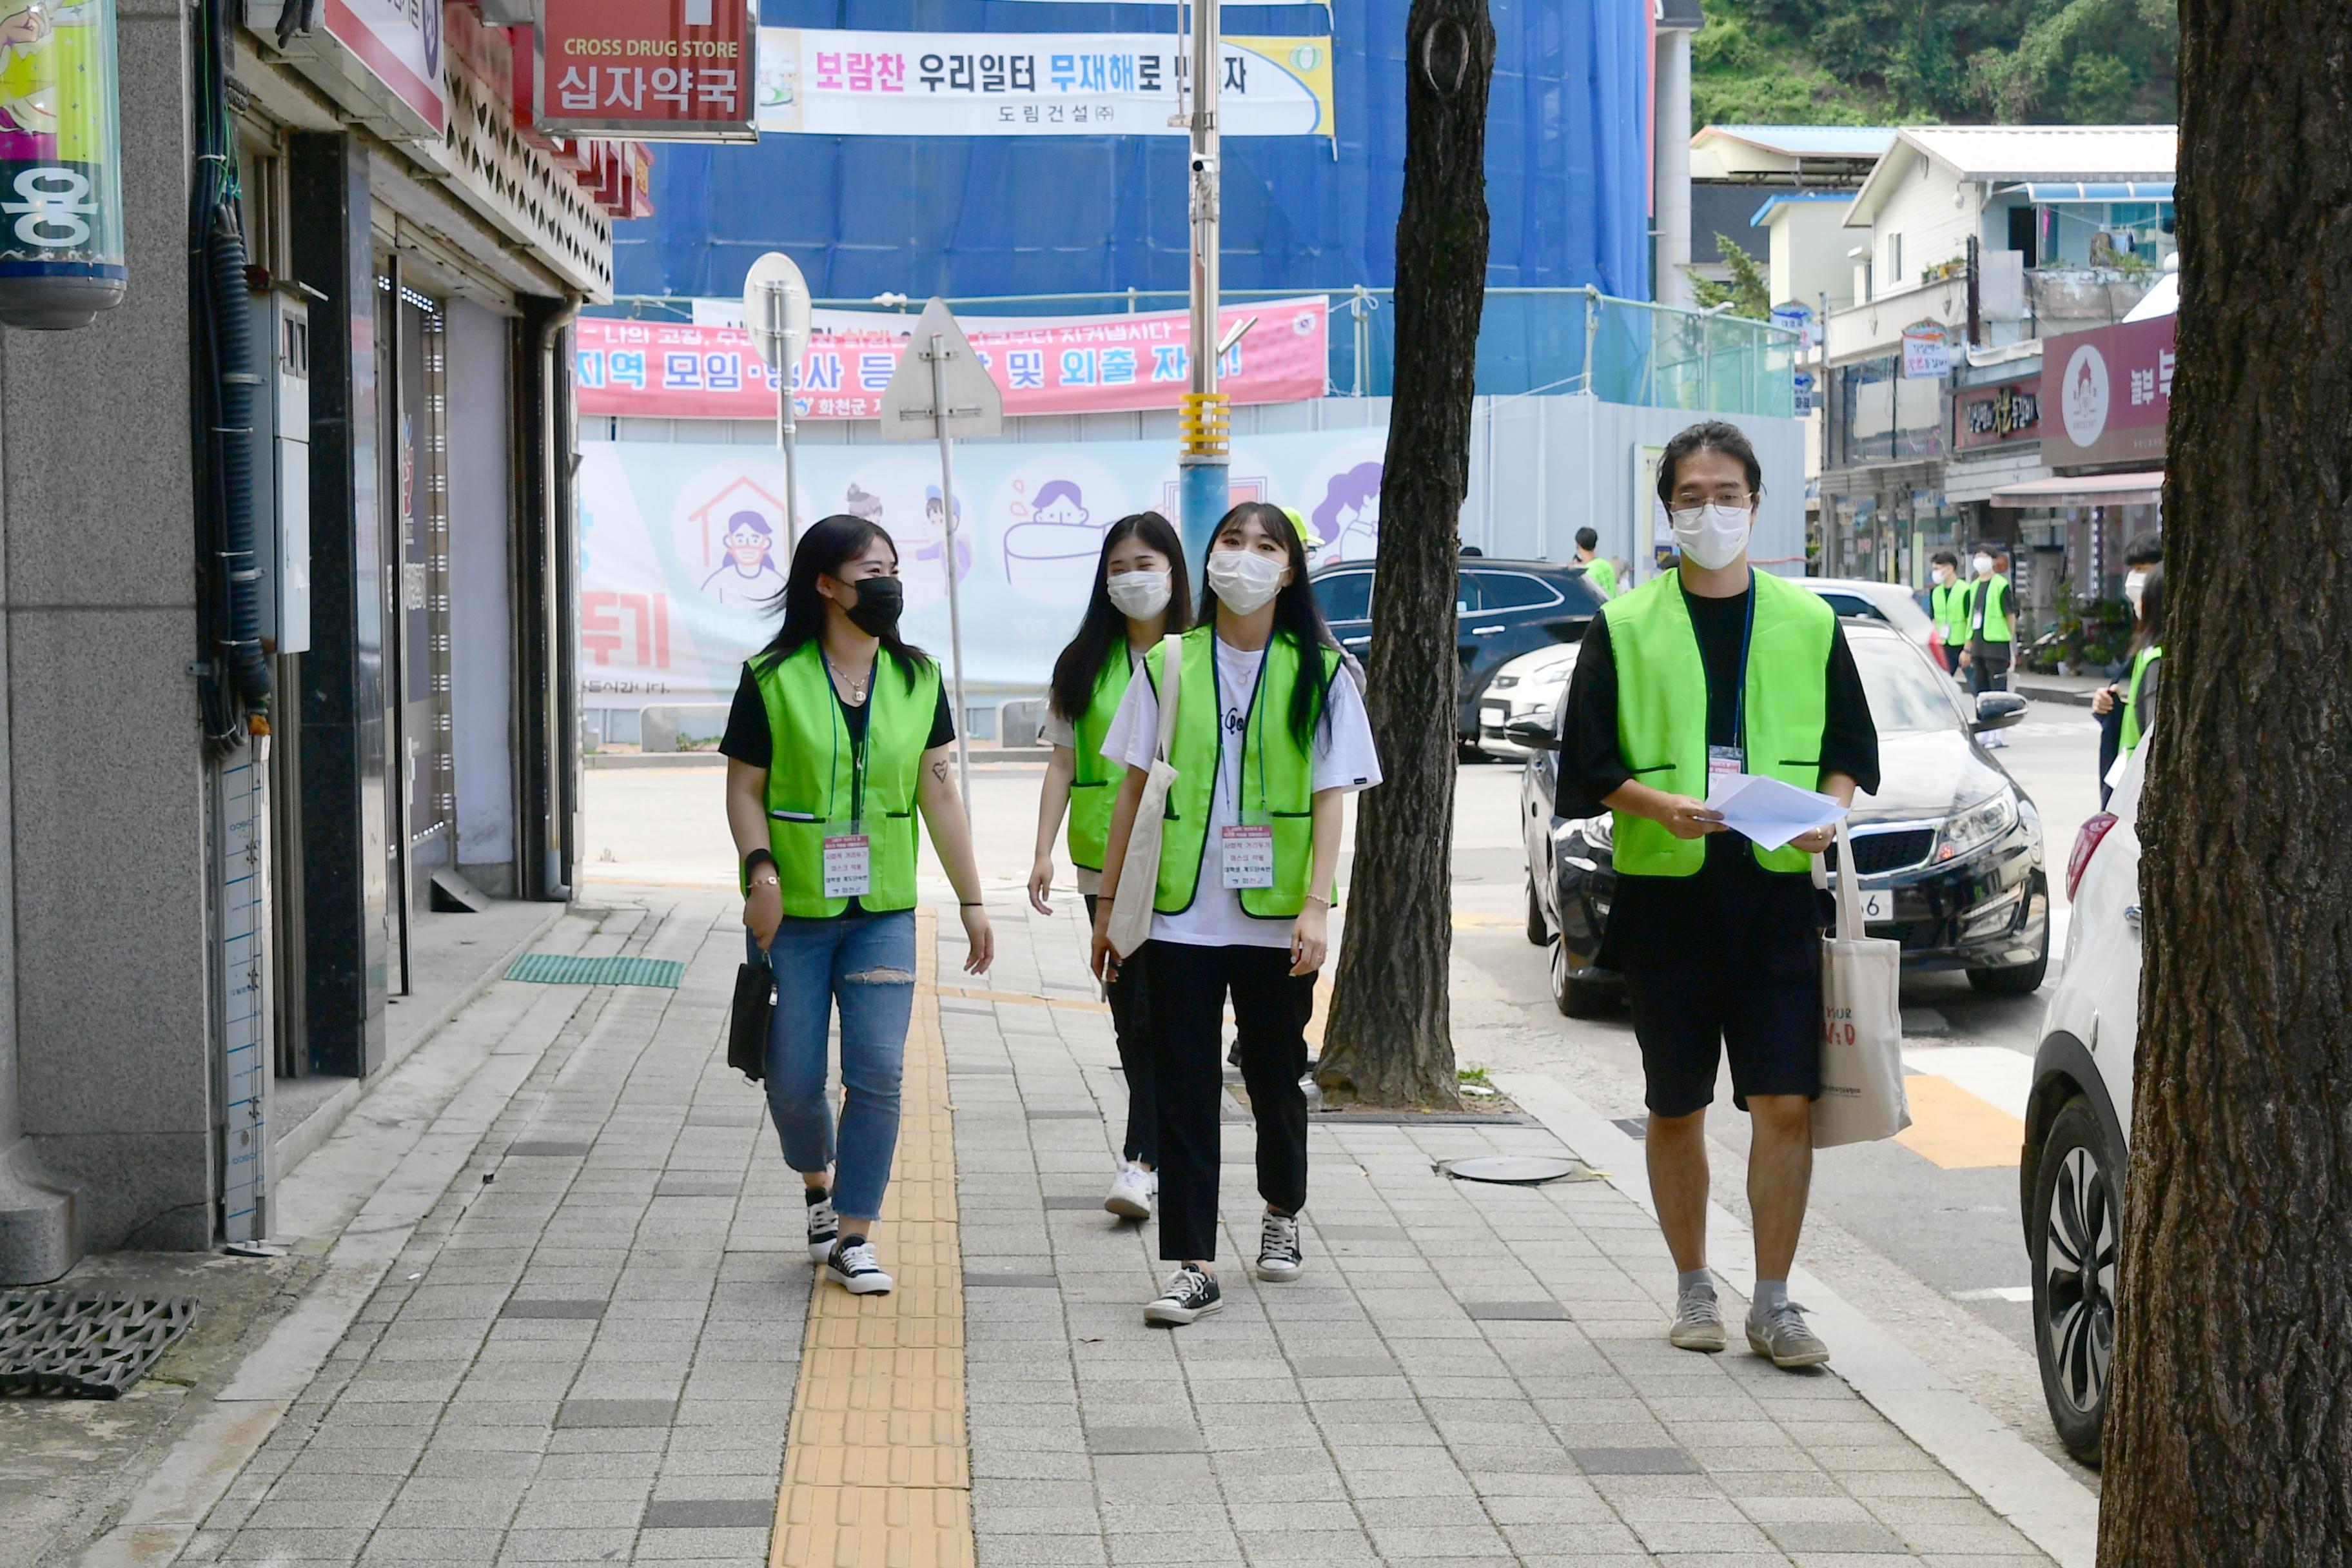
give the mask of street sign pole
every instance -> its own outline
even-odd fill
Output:
[[[778,371],[777,441],[782,456],[788,551],[796,548],[801,533],[796,476],[796,399],[793,384],[796,374],[799,344],[785,338],[785,289],[782,284],[772,281],[764,287],[769,309],[767,319],[770,331],[791,347]]]
[[[813,315],[805,280],[795,263],[781,252],[766,252],[749,268],[744,287],[745,324],[758,353],[778,379],[777,438],[783,468],[785,524],[789,549],[796,549],[800,535],[796,465],[796,410],[794,381],[802,350],[807,340]]]
[[[940,463],[942,508],[942,549],[950,619],[951,673],[960,789],[967,816],[971,810],[968,745],[968,718],[964,699],[956,547],[959,519],[953,482],[946,371],[951,353],[941,334],[929,335],[926,358],[929,361],[934,416]]]
[[[959,569],[960,510],[953,480],[952,437],[990,437],[1003,434],[1003,395],[941,298],[929,302],[908,339],[908,352],[898,363],[880,401],[880,434],[885,440],[937,439],[940,466],[941,542],[950,623],[950,680],[954,709],[960,789],[967,813],[971,809],[967,713],[960,613]]]

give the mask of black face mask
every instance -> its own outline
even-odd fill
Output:
[[[893,577],[877,576],[859,580],[855,585],[857,593],[856,602],[845,612],[850,621],[860,630],[877,638],[887,637],[894,631],[903,610],[904,594],[902,582]]]

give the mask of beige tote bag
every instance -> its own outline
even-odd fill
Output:
[[[1812,1110],[1812,1143],[1818,1149],[1890,1138],[1910,1125],[1901,1060],[1900,946],[1898,941],[1865,936],[1850,841],[1844,821],[1837,824],[1836,928],[1822,940],[1822,987],[1823,1025],[1820,1051],[1821,1092]]]
[[[1178,775],[1169,760],[1181,688],[1181,637],[1171,634],[1163,639],[1157,746],[1133,822],[1107,933],[1113,950],[1121,959],[1129,956],[1150,938],[1168,793]]]

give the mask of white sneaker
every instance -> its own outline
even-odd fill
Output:
[[[812,1262],[822,1265],[829,1258],[838,1235],[838,1219],[829,1190],[824,1195],[806,1206],[807,1248]]]
[[[1148,1220],[1151,1217],[1158,1189],[1157,1173],[1122,1158],[1103,1206],[1109,1213],[1126,1219]]]
[[[1303,1266],[1297,1216],[1267,1212],[1263,1215],[1261,1249],[1253,1270],[1258,1279],[1270,1282],[1286,1282],[1299,1278]]]
[[[887,1293],[893,1289],[893,1279],[878,1267],[874,1249],[869,1241],[860,1238],[835,1247],[826,1260],[825,1269],[827,1278],[854,1294]]]

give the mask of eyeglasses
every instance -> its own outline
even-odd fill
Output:
[[[1743,489],[1726,489],[1705,494],[1685,491],[1675,492],[1672,504],[1675,510],[1696,508],[1710,504],[1727,507],[1744,508],[1751,503],[1752,493]]]

